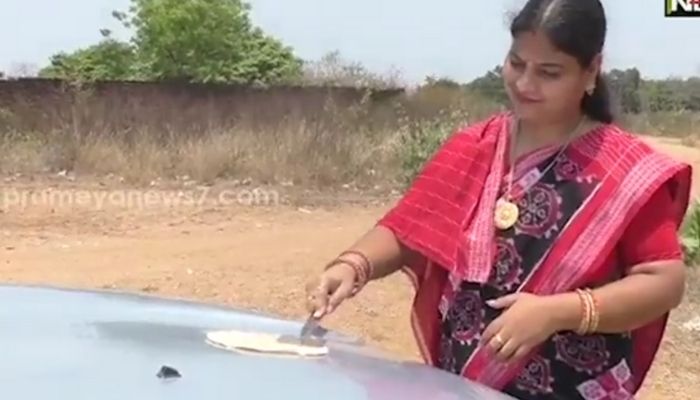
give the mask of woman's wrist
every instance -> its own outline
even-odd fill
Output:
[[[357,292],[363,288],[372,278],[373,266],[367,256],[362,252],[355,250],[347,250],[342,252],[325,267],[327,269],[336,265],[346,265],[354,271],[354,280],[355,288],[354,292]]]
[[[354,249],[343,251],[338,257],[338,259],[346,261],[354,265],[356,270],[358,273],[358,279],[366,283],[372,280],[374,266],[371,260],[364,252]]]
[[[582,319],[584,315],[582,311],[582,301],[580,295],[575,292],[569,292],[550,296],[551,308],[547,311],[550,312],[552,317],[552,322],[555,332],[568,331],[576,331],[580,328]]]

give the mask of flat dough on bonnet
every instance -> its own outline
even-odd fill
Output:
[[[325,346],[309,346],[301,344],[288,343],[279,341],[281,335],[264,333],[228,330],[226,331],[216,331],[207,333],[206,338],[212,345],[226,349],[240,352],[278,355],[312,357],[319,357],[327,354],[329,349]]]

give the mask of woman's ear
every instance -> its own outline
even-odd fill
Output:
[[[602,71],[602,54],[598,53],[594,58],[589,65],[586,71],[586,84],[585,88],[586,92],[590,95],[594,92],[597,82],[597,78]]]

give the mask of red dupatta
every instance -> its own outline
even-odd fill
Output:
[[[392,230],[403,244],[422,255],[427,262],[407,266],[403,269],[410,277],[416,289],[411,319],[415,335],[424,360],[434,366],[438,357],[439,329],[438,303],[449,273],[467,280],[482,282],[488,277],[492,263],[492,223],[494,195],[502,178],[510,114],[499,114],[453,134],[427,164],[398,204],[380,220],[379,224]],[[633,217],[660,187],[667,184],[672,192],[677,225],[681,224],[689,200],[691,168],[657,152],[647,145],[613,125],[605,125],[580,137],[569,146],[570,150],[587,159],[589,171],[603,178],[595,191],[580,208],[560,235],[533,275],[519,290],[541,295],[565,292],[591,284],[611,274],[604,263]],[[506,366],[494,360],[486,349],[478,348],[463,371],[463,376],[500,390],[513,380],[528,361],[527,357],[520,362]],[[665,316],[633,332],[635,391],[641,385],[659,346],[667,320]]]

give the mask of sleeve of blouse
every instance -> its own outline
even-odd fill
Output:
[[[664,260],[683,260],[682,248],[672,211],[672,199],[668,188],[664,186],[654,194],[642,208],[627,228],[619,244],[619,254],[622,267],[626,270],[638,264]]]

